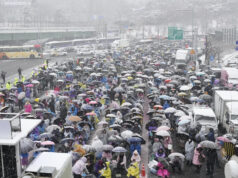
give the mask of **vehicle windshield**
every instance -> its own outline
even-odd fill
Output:
[[[238,115],[231,115],[231,120],[238,120]]]
[[[215,117],[204,116],[202,115],[196,115],[196,117],[195,118],[197,122],[215,122]]]

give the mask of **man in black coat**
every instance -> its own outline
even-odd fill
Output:
[[[215,154],[217,154],[215,149],[209,149],[211,148],[207,149],[205,153],[207,160],[207,175],[211,175],[209,176],[213,177],[214,168],[215,160],[217,155]]]

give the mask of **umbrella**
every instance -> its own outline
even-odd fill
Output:
[[[49,151],[51,149],[47,148],[41,147],[32,151],[36,152],[40,152]]]
[[[191,120],[183,119],[185,120],[180,120],[178,123],[179,126],[185,125],[191,122]]]
[[[161,126],[157,128],[156,131],[156,132],[163,131],[161,130],[169,131],[170,129],[170,127],[166,126]]]
[[[79,122],[83,120],[78,116],[71,116],[70,115],[69,120],[73,122]]]
[[[61,96],[60,95],[59,100],[66,100],[70,97],[66,96]]]
[[[172,107],[168,107],[170,108],[165,109],[165,111],[163,111],[167,114],[174,113],[176,112],[176,109]]]
[[[158,136],[167,137],[165,136],[170,137],[170,133],[169,132],[165,130],[160,130],[162,131],[156,132],[157,137]]]
[[[24,98],[25,98],[25,92],[21,92],[20,94],[19,92],[18,99],[21,100]]]
[[[121,107],[128,107],[132,106],[132,104],[128,102],[126,102],[122,104]]]
[[[21,153],[27,153],[32,150],[33,150],[34,146],[34,142],[30,139],[28,138],[24,138],[20,140],[20,149]]]
[[[184,85],[180,87],[180,91],[186,91],[191,89],[191,87],[186,85]]]
[[[143,140],[139,137],[132,137],[128,139],[128,142],[141,142]]]
[[[52,76],[57,77],[57,74],[55,73],[51,73],[48,75]]]
[[[196,84],[201,84],[201,81],[197,80],[192,81]]]
[[[181,96],[186,96],[187,94],[183,92],[181,92],[177,94],[179,95],[177,96],[183,97]]]
[[[72,141],[72,142],[76,141],[72,138],[65,138],[61,140],[60,143],[64,144],[66,142]]]
[[[124,153],[128,151],[124,148],[119,146],[117,147],[116,147],[111,151],[119,153]]]
[[[26,85],[26,87],[32,88],[33,86],[33,84],[30,84]]]
[[[202,99],[200,99],[197,97],[190,97],[189,101],[190,100],[192,102],[197,102],[201,100]]]
[[[175,112],[174,116],[179,117],[186,115],[183,111],[179,110],[176,112]]]
[[[40,82],[36,80],[34,80],[30,83],[35,84],[39,84]]]
[[[206,140],[201,142],[200,141],[200,145],[203,147],[212,149],[216,149],[217,148],[217,144],[211,141]]]
[[[227,142],[231,142],[231,140],[226,137],[222,136],[218,137],[217,138],[218,141]]]
[[[96,116],[96,113],[94,112],[90,112],[85,114],[87,115],[85,116]]]
[[[95,101],[90,101],[89,104],[94,105],[98,103]]]
[[[108,127],[110,128],[121,128],[121,125],[117,124],[113,124]]]
[[[109,151],[113,150],[113,146],[111,145],[105,144],[107,145],[103,145],[102,149],[105,151]]]
[[[166,95],[161,95],[160,94],[159,99],[167,100],[170,99],[170,96]]]
[[[59,129],[60,131],[61,128],[57,125],[51,125],[47,127],[46,130],[47,132],[52,133],[54,130]]]
[[[163,106],[159,105],[156,105],[152,108],[157,109],[163,109]]]
[[[52,141],[48,141],[50,140],[41,142],[41,145],[45,146],[50,145],[54,145],[56,144]]]
[[[93,152],[97,150],[91,145],[83,145],[82,148],[87,152]]]
[[[212,99],[212,97],[211,96],[207,94],[202,94],[204,95],[200,95],[199,98],[205,101],[211,101]]]
[[[101,121],[97,124],[100,125],[108,125],[108,122],[104,121]]]
[[[47,132],[40,134],[39,137],[40,139],[45,138],[51,138],[53,135],[50,133],[45,133]]]
[[[124,130],[126,131],[121,132],[121,136],[123,139],[127,139],[132,137],[133,133],[133,132],[129,130]]]
[[[4,112],[9,109],[9,106],[5,106],[1,108],[0,111],[0,112]]]
[[[118,93],[120,92],[123,92],[124,90],[120,85],[119,87],[117,87],[113,90]]]
[[[182,154],[177,152],[175,152],[170,154],[167,156],[171,159],[173,159],[175,157],[179,157],[184,160],[185,158],[186,157]]]
[[[116,118],[116,115],[114,114],[107,114],[106,117],[111,118]]]
[[[100,139],[99,140],[97,136],[96,138],[94,138],[92,142],[92,146],[97,150],[95,151],[102,151],[103,143]]]
[[[0,96],[4,96],[6,95],[1,92],[0,93]]]
[[[109,143],[111,140],[111,142],[116,141],[116,142],[121,141],[123,141],[123,138],[117,135],[111,135],[108,139]]]

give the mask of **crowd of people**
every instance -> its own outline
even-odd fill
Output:
[[[220,86],[215,82],[215,76],[208,72],[195,72],[193,65],[177,70],[170,59],[173,51],[167,54],[168,46],[156,43],[136,47],[132,49],[124,49],[99,58],[82,58],[75,60],[70,60],[61,64],[56,64],[49,67],[47,63],[37,71],[33,71],[31,78],[24,81],[19,81],[10,88],[2,88],[0,95],[1,112],[7,113],[22,111],[21,116],[28,119],[41,119],[41,123],[26,139],[35,145],[26,150],[27,145],[22,144],[23,148],[21,154],[23,168],[41,152],[47,151],[68,153],[72,155],[73,173],[74,177],[94,176],[107,178],[120,177],[139,178],[142,167],[148,165],[151,174],[159,177],[168,178],[173,174],[184,174],[185,167],[195,166],[195,172],[199,174],[202,166],[206,162],[207,175],[213,177],[215,162],[218,168],[222,166],[222,161],[229,160],[236,152],[235,140],[228,134],[218,137],[212,127],[205,133],[201,124],[193,128],[190,124],[192,118],[188,111],[193,105],[207,107],[212,105],[212,96],[214,86]],[[148,141],[149,162],[143,162],[142,157],[143,153],[141,147]],[[142,131],[147,132],[149,140],[142,137]]]

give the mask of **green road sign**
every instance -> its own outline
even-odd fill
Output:
[[[168,39],[171,40],[182,40],[183,38],[183,30],[178,30],[177,27],[168,27]]]

